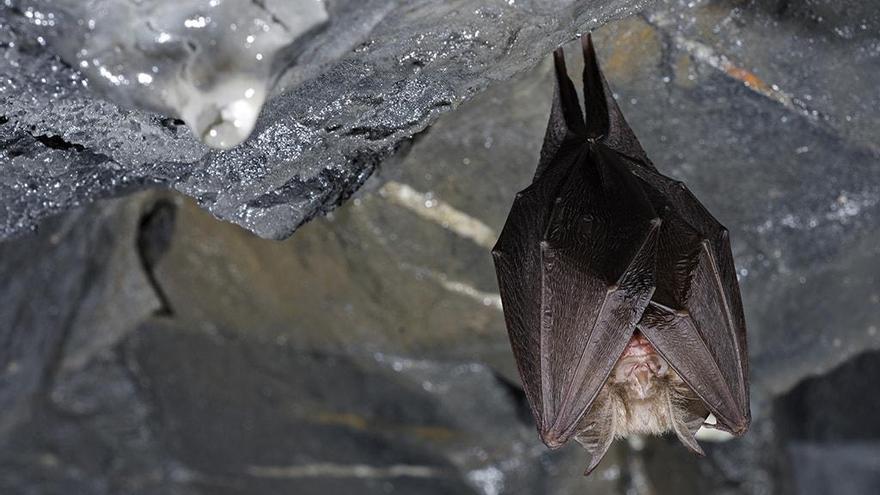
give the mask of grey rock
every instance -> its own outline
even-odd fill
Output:
[[[5,412],[0,419],[0,432],[6,432],[27,416],[36,396],[49,394],[56,377],[75,372],[88,364],[94,357],[121,340],[136,323],[159,307],[158,301],[143,272],[130,269],[138,264],[137,255],[129,246],[134,244],[138,215],[150,198],[140,197],[141,201],[119,202],[76,212],[49,222],[40,235],[0,245],[0,277],[4,280],[0,310],[0,340],[4,343],[0,351],[0,403]]]
[[[70,66],[79,69],[87,76],[90,87],[124,107],[152,110],[165,115],[182,118],[202,141],[215,148],[226,149],[239,144],[250,134],[262,106],[277,80],[288,70],[302,77],[304,72],[313,71],[332,53],[349,49],[373,24],[364,20],[381,18],[375,10],[388,10],[371,2],[334,1],[330,6],[312,0],[256,2],[245,0],[193,0],[140,3],[112,0],[64,1],[53,2],[21,0],[14,6],[24,14],[41,45],[46,44]],[[328,42],[328,37],[346,39],[349,44]],[[346,25],[346,36],[340,37],[338,31]]]
[[[0,298],[6,361],[18,360],[28,372],[2,383],[0,397],[9,408],[1,434],[0,491],[15,493],[302,493],[336,491],[419,493],[438,491],[499,495],[510,493],[797,493],[804,486],[830,488],[846,473],[854,491],[875,487],[876,428],[864,422],[875,410],[880,317],[878,153],[869,141],[875,95],[859,84],[874,77],[871,63],[850,67],[844,82],[834,83],[840,55],[876,43],[878,32],[867,11],[866,32],[850,38],[833,34],[836,26],[853,24],[866,10],[840,10],[830,3],[806,2],[781,12],[768,2],[742,3],[667,1],[640,15],[604,26],[593,34],[607,75],[632,126],[660,170],[684,181],[731,231],[750,331],[754,422],[747,436],[724,443],[706,444],[707,458],[694,458],[671,437],[619,443],[591,478],[580,478],[584,457],[576,445],[550,453],[540,445],[523,403],[497,297],[489,250],[516,192],[530,182],[546,123],[552,88],[548,60],[512,80],[498,82],[438,121],[374,174],[346,205],[306,226],[285,242],[266,242],[231,224],[216,221],[192,202],[155,193],[97,205],[50,221],[40,235],[0,244]],[[23,171],[80,152],[44,135],[20,135],[24,143],[50,143],[56,148],[15,156]],[[829,37],[830,43],[754,43],[777,32]],[[804,78],[804,64],[781,68],[780,61],[806,53],[817,76]],[[88,259],[97,272],[115,276],[85,276],[80,265]],[[113,288],[135,286],[136,298]],[[861,96],[866,105],[841,110]]]
[[[650,12],[648,20],[668,32],[666,43],[686,51],[700,63],[711,65],[750,85],[753,90],[795,113],[801,114],[814,126],[827,129],[844,140],[877,152],[876,136],[880,125],[880,118],[875,110],[880,104],[880,96],[873,90],[880,81],[880,48],[876,39],[880,24],[876,0],[866,2],[813,0],[798,2],[759,0],[747,7],[710,3],[661,2],[661,7]]]
[[[876,394],[874,385],[880,372],[880,353],[870,352],[856,357],[826,375],[806,380],[776,401],[775,412],[781,436],[787,440],[788,466],[792,473],[791,489],[799,493],[812,494],[832,491],[844,493],[865,493],[873,491],[878,485],[878,463],[880,459],[880,428],[873,421],[854,421],[854,418],[869,418],[877,410],[880,397]],[[846,476],[840,476],[839,472],[847,472]]]
[[[77,373],[55,383],[49,400],[36,400],[31,414],[12,432],[4,437],[4,450],[0,457],[0,489],[5,493],[25,494],[130,495],[191,495],[200,493],[179,480],[186,476],[186,469],[168,457],[153,428],[153,408],[134,378],[123,352],[104,352]]]
[[[871,493],[880,485],[880,449],[875,442],[862,444],[827,445],[795,444],[791,447],[792,464],[796,473],[796,484],[797,494],[814,495],[833,492],[840,493]],[[840,476],[841,469],[846,472],[848,476]]]
[[[490,369],[477,363],[421,361],[387,355],[329,354],[312,350],[304,351],[278,341],[231,341],[207,333],[165,324],[143,329],[133,343],[139,374],[149,378],[147,388],[154,399],[169,455],[188,467],[192,485],[228,493],[389,493],[532,493],[546,477],[539,459],[542,455],[528,424],[522,421],[518,397],[500,384]],[[230,406],[218,409],[220,402]]]
[[[118,107],[87,90],[84,76],[45,50],[52,31],[65,29],[63,15],[54,26],[34,25],[32,4],[9,0],[0,7],[0,71],[5,75],[0,81],[0,236],[34,227],[45,216],[99,198],[158,183],[184,192],[221,219],[237,223],[263,237],[284,238],[317,214],[329,211],[356,190],[385,158],[438,117],[494,82],[532,66],[555,46],[581,32],[633,12],[645,2],[626,0],[591,2],[570,0],[501,2],[495,1],[413,2],[375,1],[363,5],[364,10],[336,9],[337,21],[315,45],[331,46],[313,53],[312,62],[282,77],[279,91],[264,109],[250,140],[229,152],[210,151],[173,118]],[[364,26],[369,28],[357,50],[344,52]]]

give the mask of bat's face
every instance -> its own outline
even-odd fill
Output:
[[[630,340],[624,352],[613,368],[612,372],[600,393],[600,397],[609,403],[610,412],[615,415],[613,437],[625,437],[632,434],[661,434],[672,431],[677,420],[685,422],[689,415],[684,405],[690,403],[696,396],[680,377],[658,353],[650,343],[640,332],[636,331]]]
[[[612,382],[623,386],[627,397],[633,400],[644,400],[656,394],[658,386],[669,376],[669,364],[659,356],[651,344],[640,332],[636,331],[630,339],[624,352],[616,363],[610,378]]]
[[[692,437],[708,414],[705,405],[679,375],[640,332],[636,331],[631,337],[625,349],[585,415],[580,421],[575,439],[585,447],[592,457],[588,471],[594,469],[615,438],[648,434],[657,435],[672,432],[695,452],[702,452]]]

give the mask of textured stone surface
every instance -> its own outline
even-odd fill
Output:
[[[873,101],[877,93],[860,83],[875,76],[876,59],[858,47],[877,46],[878,26],[864,10],[866,32],[849,38],[835,33],[834,27],[853,24],[854,11],[815,1],[781,10],[771,3],[666,2],[594,33],[605,71],[629,120],[659,169],[686,182],[732,233],[751,337],[754,423],[746,437],[721,444],[705,444],[707,458],[693,458],[673,437],[618,444],[591,478],[580,477],[585,457],[575,445],[550,453],[539,442],[518,389],[488,251],[502,225],[515,192],[531,181],[552,96],[548,61],[508,82],[500,82],[443,118],[416,139],[407,155],[383,166],[347,204],[280,243],[262,240],[235,226],[215,220],[182,197],[153,192],[101,204],[51,220],[39,234],[0,244],[0,308],[1,359],[0,402],[7,410],[0,433],[0,492],[112,494],[364,493],[609,493],[803,493],[876,487],[877,429],[864,422],[877,408],[880,301],[878,155],[865,133],[876,114],[869,106],[843,112],[845,101]],[[866,56],[837,83],[829,82],[842,52]],[[828,43],[765,43],[767,35],[794,32]],[[803,78],[804,66],[778,64],[808,48],[815,78]],[[812,103],[828,118],[812,116],[784,96]]]
[[[523,395],[509,376],[512,366],[499,313],[479,302],[423,280],[398,260],[377,256],[377,264],[352,270],[375,235],[364,228],[368,213],[311,224],[285,244],[262,240],[234,226],[218,222],[189,202],[153,192],[102,203],[49,223],[40,236],[0,244],[4,273],[23,285],[3,287],[3,297],[33,298],[35,305],[83,315],[57,322],[11,319],[5,339],[34,343],[53,338],[53,352],[45,355],[30,348],[10,348],[0,398],[24,404],[3,417],[10,420],[0,435],[0,491],[14,493],[152,494],[327,493],[577,493],[585,487],[602,492],[614,488],[617,474],[584,480],[577,448],[551,454],[538,442]],[[99,267],[110,249],[127,262],[94,269],[94,275],[64,274],[69,264]],[[27,253],[39,247],[56,254],[32,265],[7,253]],[[25,389],[8,385],[33,374],[39,384]],[[50,280],[69,277],[76,290],[63,286],[52,292]],[[128,319],[92,317],[114,309],[126,312]],[[39,266],[46,277],[36,281],[25,276]],[[131,290],[119,290],[123,280],[138,280]],[[27,313],[29,307],[14,299],[14,308]],[[77,255],[73,261],[59,256],[71,250]]]
[[[78,212],[52,220],[40,235],[0,245],[0,277],[3,281],[3,302],[0,309],[0,404],[5,413],[0,420],[0,431],[7,431],[28,415],[30,401],[34,395],[47,393],[55,376],[82,368],[97,354],[118,342],[129,328],[160,306],[142,271],[136,269],[139,265],[137,254],[132,250],[137,224],[133,222],[142,206],[141,202],[130,202],[115,208]]]
[[[778,401],[777,414],[781,434],[790,441],[788,448],[790,459],[788,464],[797,493],[814,494],[834,492],[847,493],[868,493],[880,486],[880,446],[880,427],[869,421],[852,421],[855,417],[868,418],[878,409],[878,400],[874,385],[876,377],[880,374],[880,354],[873,352],[855,358],[826,376],[806,380]],[[839,476],[840,472],[847,472],[846,476]]]
[[[249,142],[229,152],[208,151],[179,120],[121,108],[103,100],[84,87],[83,76],[49,53],[43,44],[52,39],[42,21],[35,26],[31,4],[10,0],[0,5],[0,161],[0,237],[33,227],[45,216],[102,197],[153,184],[172,187],[192,197],[219,218],[239,224],[263,237],[284,238],[317,213],[329,211],[356,190],[384,158],[446,111],[498,80],[530,67],[560,43],[580,32],[634,11],[641,2],[630,0],[581,1],[573,0],[480,0],[399,2],[392,0],[357,3],[362,8],[338,13],[336,23],[321,34],[321,49],[282,77],[279,93],[266,105]],[[374,28],[360,35],[357,49],[343,51],[365,24]]]

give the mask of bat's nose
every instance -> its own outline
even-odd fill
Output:
[[[643,364],[634,365],[631,374],[630,379],[633,388],[640,398],[646,398],[651,392],[652,388],[652,377],[654,376],[654,372],[647,363],[641,363]]]

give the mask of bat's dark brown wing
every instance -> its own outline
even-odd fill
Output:
[[[538,168],[532,183],[528,188],[517,194],[505,225],[493,251],[506,322],[513,351],[526,395],[539,429],[543,431],[545,427],[543,391],[541,339],[542,263],[541,244],[551,216],[557,191],[571,168],[575,165],[584,151],[583,119],[573,84],[567,75],[562,52],[554,53],[556,69],[556,85],[550,118]]]
[[[746,328],[727,230],[715,220],[682,183],[635,166],[633,170],[645,181],[647,191],[663,220],[658,248],[657,269],[657,290],[639,325],[644,335],[702,400],[718,421],[718,427],[737,435],[746,431],[750,421],[748,389],[748,360],[746,350]]]
[[[671,404],[687,413],[676,417],[673,429],[684,444],[701,453],[693,435],[710,410],[718,419],[718,427],[739,434],[749,425],[747,365],[744,317],[726,231],[685,188],[656,171],[621,113],[598,66],[590,37],[583,44],[585,58],[584,85],[586,111],[582,111],[573,85],[566,72],[561,49],[555,53],[556,90],[539,166],[531,185],[518,194],[493,252],[509,335],[526,395],[545,444],[556,448],[573,436],[591,452],[590,470],[596,466],[613,439],[615,427],[607,404],[599,393],[638,325],[646,337],[697,395]]]
[[[541,243],[542,272],[541,323],[542,374],[545,378],[543,439],[549,446],[559,446],[574,434],[577,424],[592,403],[624,349],[654,290],[655,245],[661,223],[638,183],[616,156],[601,144],[594,144],[572,169],[558,190],[550,219]]]
[[[542,371],[541,327],[542,279],[543,263],[541,249],[541,242],[549,222],[556,192],[570,167],[574,166],[582,150],[574,148],[554,158],[542,174],[531,186],[517,195],[493,253],[506,322],[512,347],[527,398],[540,431],[545,428],[544,375]]]
[[[598,64],[589,35],[583,42],[585,60],[584,81],[586,101],[605,101],[604,105],[591,105],[595,109],[608,109],[607,131],[600,141],[618,153],[640,179],[654,207],[663,220],[657,251],[657,289],[639,325],[643,333],[705,403],[718,420],[718,427],[735,434],[744,432],[750,422],[745,320],[727,231],[699,202],[683,184],[660,174],[647,157],[613,97]],[[591,112],[587,110],[587,123],[589,128]]]
[[[603,144],[588,140],[580,107],[565,68],[560,51],[556,55],[557,89],[541,165],[531,186],[519,193],[493,252],[508,329],[524,387],[544,442],[557,448],[574,434],[578,423],[589,408],[628,341],[654,290],[655,243],[659,232],[659,220],[638,179],[630,173],[625,163]]]

